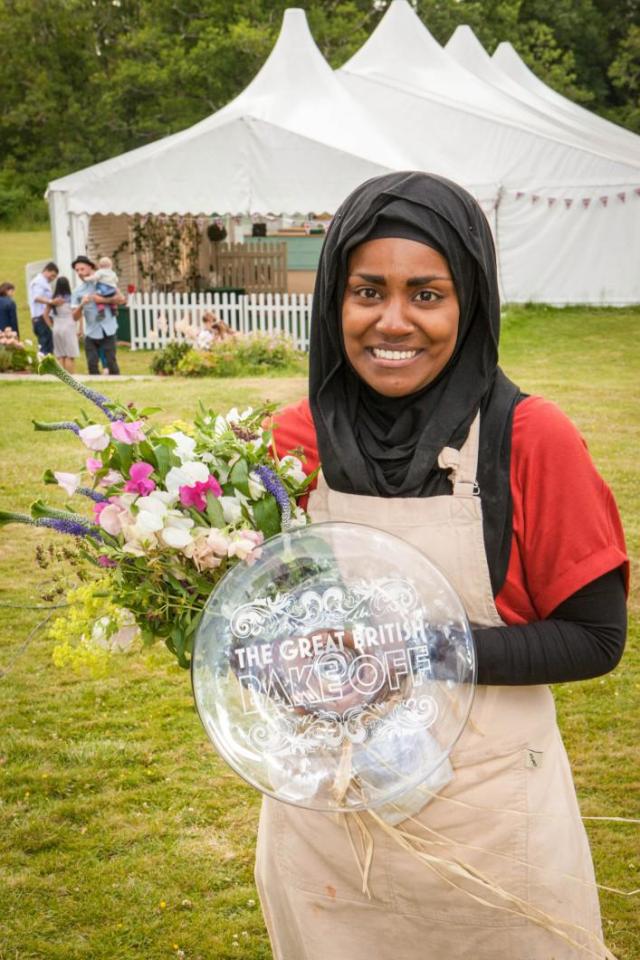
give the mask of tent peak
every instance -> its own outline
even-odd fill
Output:
[[[362,74],[397,73],[407,63],[429,61],[433,66],[445,62],[450,63],[449,58],[421,20],[407,0],[392,0],[384,15],[369,38],[341,69],[349,72]]]

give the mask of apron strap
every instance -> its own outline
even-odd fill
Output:
[[[453,486],[453,496],[465,498],[479,496],[480,491],[477,482],[477,471],[479,448],[480,422],[480,413],[478,412],[471,425],[468,436],[460,450],[446,446],[438,456],[438,465],[442,468],[450,471],[449,478]]]

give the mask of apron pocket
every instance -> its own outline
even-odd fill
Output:
[[[527,841],[527,771],[524,765],[522,749],[511,753],[456,769],[454,779],[444,791],[428,803],[416,817],[400,824],[398,828],[426,841],[418,848],[444,861],[467,864],[497,886],[524,899],[528,897]],[[443,863],[434,862],[432,868],[418,860],[388,836],[387,851],[387,871],[397,910],[401,913],[437,921],[489,927],[521,926],[525,921],[519,916],[477,902],[468,894],[474,894],[500,907],[511,905],[483,884],[459,876]]]

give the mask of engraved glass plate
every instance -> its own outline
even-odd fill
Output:
[[[193,645],[192,678],[195,701],[203,725],[220,754],[240,776],[262,792],[283,801],[321,811],[402,810],[403,797],[411,797],[412,810],[422,807],[448,778],[441,775],[466,722],[475,690],[476,664],[472,633],[461,601],[442,573],[419,550],[397,537],[363,525],[329,521],[281,534],[267,541],[253,564],[239,563],[217,584],[208,601]]]

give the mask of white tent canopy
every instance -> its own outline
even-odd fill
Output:
[[[592,131],[566,112],[561,116],[505,77],[471,34],[452,43],[453,51],[463,40],[469,50],[464,65],[440,47],[405,0],[395,0],[365,45],[335,74],[312,40],[303,10],[287,10],[277,43],[258,75],[232,103],[191,128],[51,183],[49,192],[56,258],[64,265],[85,248],[87,219],[94,214],[210,214],[332,212],[356,184],[389,170],[418,169],[439,173],[464,184],[477,196],[491,220],[497,241],[503,296],[514,301],[621,303],[640,301],[640,276],[635,268],[640,250],[640,161],[632,163],[634,136],[616,138]]]
[[[587,111],[583,111],[589,119],[593,118],[596,123],[585,123],[580,116],[553,106],[551,102],[519,83],[501,68],[496,61],[490,57],[469,26],[460,24],[456,29],[444,48],[458,63],[487,83],[529,108],[536,117],[544,119],[547,124],[551,121],[567,140],[595,150],[618,161],[640,167],[640,148],[636,138],[632,135],[623,140],[616,135],[620,128],[612,124],[598,125],[598,118]],[[523,62],[518,58],[519,63],[528,71]],[[603,128],[610,127],[614,134]],[[553,95],[551,88],[545,88]],[[515,56],[515,50],[509,45]]]
[[[506,76],[529,94],[535,97],[540,107],[548,112],[552,108],[552,115],[559,120],[568,119],[572,122],[580,124],[583,129],[600,137],[606,138],[628,152],[636,164],[640,164],[640,143],[637,135],[591,112],[558,93],[538,78],[523,61],[510,42],[502,42],[497,47],[491,59],[493,64]]]

